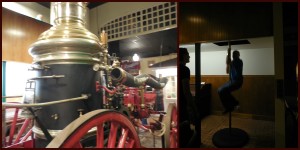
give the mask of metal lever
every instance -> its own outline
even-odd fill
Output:
[[[48,66],[43,66],[41,67],[32,67],[27,70],[30,71],[39,70],[50,69],[50,67]]]
[[[63,78],[66,76],[64,75],[53,75],[51,76],[46,76],[36,77],[28,79],[28,80],[32,80],[45,79],[50,79]]]

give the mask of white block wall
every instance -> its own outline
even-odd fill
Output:
[[[166,2],[109,2],[104,4],[90,10],[89,14],[90,18],[89,17],[90,25],[89,29],[92,33],[97,34],[99,28],[104,25],[110,21],[115,19],[121,16],[134,12],[147,8],[151,7],[165,3]]]
[[[262,49],[246,49],[242,50],[242,49],[238,50],[240,53],[240,57],[243,61],[244,66],[243,69],[243,75],[273,75],[275,74],[274,67],[274,49],[272,48],[266,48]],[[226,58],[227,52],[226,50],[222,51],[212,51],[214,50],[207,52],[201,52],[201,75],[226,75]],[[194,52],[190,52],[190,63],[187,64],[191,71],[191,75],[195,75],[195,54]],[[187,49],[190,51],[194,51],[192,46]]]

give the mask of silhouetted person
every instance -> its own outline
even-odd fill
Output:
[[[197,108],[190,90],[190,70],[186,65],[189,61],[190,57],[188,52],[186,48],[180,48],[179,53],[179,76],[180,80],[179,87],[180,91],[179,108],[179,127],[180,125],[179,134],[179,147],[200,147],[200,120],[201,122]],[[195,132],[190,128],[195,128]]]
[[[231,60],[231,49],[230,44],[227,52],[226,65],[227,63],[226,70],[227,75],[229,72],[229,76],[230,80],[223,85],[218,89],[218,93],[220,97],[222,103],[225,110],[223,113],[224,114],[230,112],[232,112],[239,104],[239,102],[232,96],[231,92],[232,92],[241,88],[243,83],[243,73],[242,75],[243,67],[243,62],[240,58],[240,54],[238,50],[233,51],[233,60]]]

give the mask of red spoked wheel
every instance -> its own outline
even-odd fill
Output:
[[[178,137],[177,130],[177,109],[175,104],[173,103],[172,103],[168,105],[166,117],[165,117],[163,122],[164,122],[166,128],[164,136],[164,141],[166,149],[167,148],[177,148],[178,146],[177,141]]]
[[[79,143],[91,129],[95,127],[96,129],[95,147],[100,148],[138,148],[141,146],[140,143],[139,138],[136,131],[134,126],[128,118],[124,115],[116,111],[110,110],[95,110],[84,115],[75,120],[66,127],[48,144],[47,148],[81,148],[83,143]],[[109,133],[105,134],[106,131],[109,131]]]

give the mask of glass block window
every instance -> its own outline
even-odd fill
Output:
[[[102,27],[100,29],[101,31],[104,30],[108,33],[108,41],[111,41],[123,39],[132,36],[146,34],[159,31],[168,28],[173,28],[177,27],[177,3],[175,2],[166,2],[166,3],[156,6],[149,8],[144,9],[137,12],[135,12],[121,16],[118,18],[114,19],[106,24]]]

